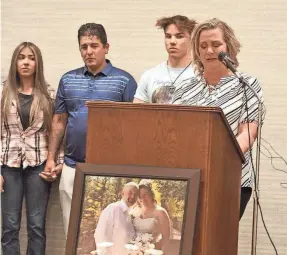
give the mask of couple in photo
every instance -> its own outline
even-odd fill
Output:
[[[158,205],[157,204],[151,182],[150,180],[142,179],[139,184],[132,182],[126,183],[121,192],[121,200],[110,204],[102,211],[94,235],[98,254],[102,254],[99,252],[104,249],[108,255],[148,254],[144,251],[153,250],[153,254],[163,254],[169,242],[171,233],[171,225],[169,216],[165,209]]]

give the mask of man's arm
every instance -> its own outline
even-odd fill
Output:
[[[129,80],[125,88],[125,90],[123,96],[123,102],[132,102],[137,88],[137,84],[134,78],[130,75]]]
[[[99,218],[99,220],[94,234],[95,242],[95,243],[106,242],[113,242],[113,225],[114,225],[113,221],[115,220],[113,216],[113,209],[111,206],[107,206],[102,212]]]
[[[59,114],[55,113],[57,114],[54,114],[52,122],[52,128],[51,133],[49,139],[49,149],[48,156],[47,160],[51,160],[56,161],[56,158],[58,154],[60,147],[61,144],[64,136],[67,123],[68,115],[67,113],[63,113]]]
[[[48,151],[48,155],[46,165],[44,170],[40,175],[44,180],[49,181],[53,181],[58,176],[55,174],[52,172],[58,169],[55,169],[56,165],[55,163],[57,159],[58,154],[65,132],[68,117],[68,113],[63,113],[59,114],[55,113],[53,117],[51,131],[49,136]]]
[[[51,129],[48,139],[48,155],[46,165],[44,171],[40,175],[44,180],[48,181],[52,181],[56,179],[57,174],[61,172],[63,164],[56,165],[57,158],[60,151],[60,145],[63,139],[66,127],[68,116],[68,112],[67,108],[65,91],[64,84],[64,75],[59,82],[58,90],[55,99],[55,111],[52,122]]]

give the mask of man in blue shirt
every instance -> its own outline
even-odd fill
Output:
[[[71,71],[63,75],[60,81],[56,98],[55,112],[52,124],[52,130],[50,136],[48,157],[45,170],[42,174],[42,177],[49,181],[53,181],[57,176],[58,172],[55,172],[55,157],[62,141],[66,129],[65,146],[65,158],[59,187],[65,234],[67,237],[75,171],[76,162],[85,162],[86,137],[87,123],[87,108],[84,103],[88,100],[101,100],[121,102],[132,102],[136,89],[137,85],[134,78],[128,73],[113,66],[109,60],[105,57],[109,50],[109,46],[105,30],[101,24],[89,23],[81,26],[78,32],[78,39],[80,52],[85,66]]]

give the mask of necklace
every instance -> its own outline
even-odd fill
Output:
[[[168,64],[168,60],[167,63],[167,69],[171,84],[171,86],[174,86],[175,83],[180,76],[184,73],[187,68],[191,65],[192,61],[184,68],[182,72],[178,75],[174,81],[172,81],[169,68]]]

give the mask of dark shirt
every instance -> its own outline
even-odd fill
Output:
[[[77,162],[85,162],[87,119],[87,108],[84,103],[88,100],[100,100],[122,102],[132,102],[137,86],[135,79],[128,73],[115,67],[107,60],[107,65],[101,72],[96,75],[91,74],[85,66],[71,71],[63,75],[60,81],[56,98],[55,114],[68,113],[68,119],[66,133],[65,156],[64,163],[71,167],[75,167]]]
[[[21,121],[23,128],[23,130],[26,130],[29,126],[30,122],[29,121],[30,115],[30,111],[33,99],[33,97],[32,95],[28,95],[20,93],[18,93],[18,95],[20,106],[20,115]]]

